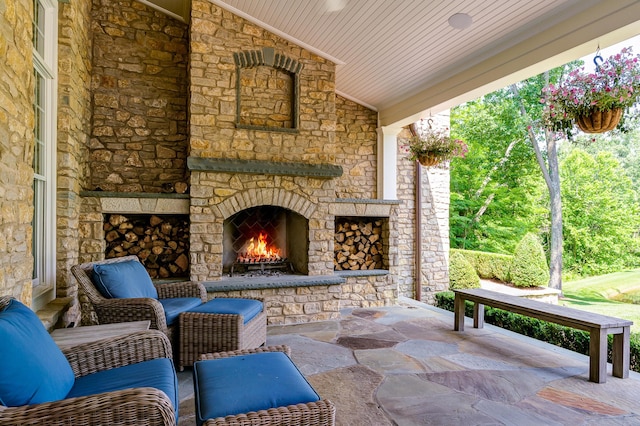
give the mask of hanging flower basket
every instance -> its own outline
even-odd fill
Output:
[[[621,119],[623,110],[620,108],[616,108],[606,111],[602,111],[595,109],[588,115],[583,115],[576,117],[576,123],[581,130],[586,133],[603,133],[615,129]]]
[[[634,55],[631,48],[626,48],[605,60],[598,54],[594,58],[595,71],[589,73],[584,67],[570,71],[565,80],[559,85],[550,84],[543,88],[541,101],[544,105],[542,117],[544,125],[550,130],[572,139],[574,124],[585,133],[602,133],[619,128],[624,110],[634,107],[640,100],[640,55]]]
[[[438,157],[433,154],[429,153],[425,154],[418,155],[417,159],[419,163],[423,166],[429,167],[438,165],[441,161]]]
[[[433,129],[429,123],[429,128],[419,134],[417,134],[409,139],[408,153],[410,154],[408,158],[413,161],[417,160],[422,166],[429,167],[437,166],[456,157],[464,157],[468,150],[467,146],[463,141],[449,137],[449,129]]]

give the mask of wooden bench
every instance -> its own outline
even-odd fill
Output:
[[[588,331],[590,336],[589,349],[590,364],[589,371],[589,380],[598,383],[606,382],[607,366],[607,334],[614,334],[612,356],[613,376],[627,378],[629,374],[630,356],[630,345],[629,338],[631,321],[537,301],[533,300],[482,289],[466,289],[464,290],[455,290],[454,309],[454,331],[464,331],[465,300],[474,302],[474,328],[482,328],[484,324],[484,305],[508,311],[573,328]]]

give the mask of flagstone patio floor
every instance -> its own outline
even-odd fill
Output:
[[[629,379],[613,378],[609,364],[606,384],[588,382],[589,357],[488,325],[483,329],[474,329],[470,318],[464,332],[453,332],[453,313],[407,299],[401,299],[401,304],[393,307],[343,310],[339,320],[305,324],[269,327],[267,345],[285,344],[291,347],[293,361],[320,395],[334,402],[337,408],[336,425],[577,425],[640,425],[640,374],[631,371]],[[180,425],[194,425],[191,368],[180,373]]]

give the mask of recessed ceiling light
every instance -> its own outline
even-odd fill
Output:
[[[448,22],[450,26],[456,29],[465,29],[472,25],[473,20],[471,16],[465,13],[456,13],[449,17]]]
[[[338,12],[342,10],[346,5],[346,0],[325,0],[325,10],[328,12]]]

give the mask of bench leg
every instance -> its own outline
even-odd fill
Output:
[[[590,359],[589,376],[589,381],[597,383],[603,383],[606,381],[607,369],[607,329],[592,329],[590,332],[589,355]]]
[[[484,305],[477,302],[474,305],[474,327],[477,328],[483,328],[484,324]]]
[[[456,293],[454,299],[454,331],[464,331],[465,302],[465,300],[461,296]]]
[[[629,374],[630,358],[630,340],[629,342],[630,327],[623,327],[623,333],[614,334],[613,338],[612,357],[613,371],[613,376],[621,378],[628,378]]]

